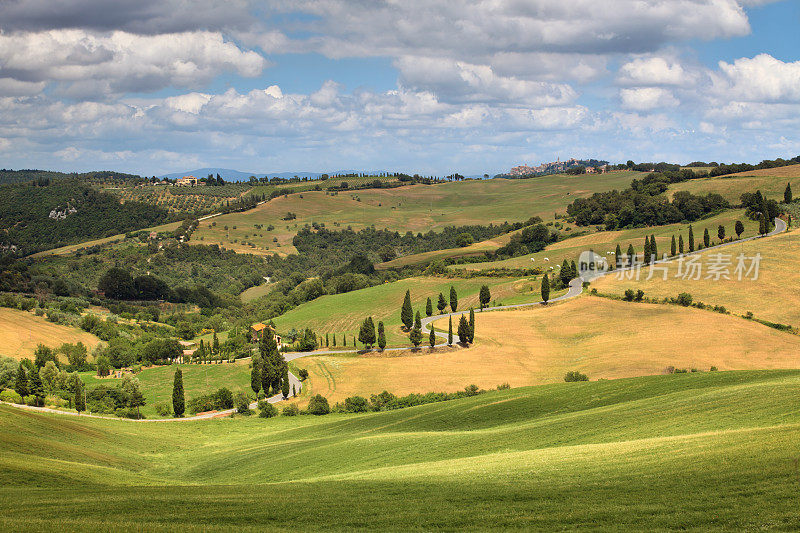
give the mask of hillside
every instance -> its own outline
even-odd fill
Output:
[[[566,383],[493,392],[465,399],[395,411],[360,415],[143,424],[39,414],[0,405],[0,436],[5,448],[0,460],[0,520],[7,530],[145,529],[155,531],[299,529],[343,529],[422,530],[471,527],[480,522],[488,528],[559,529],[591,526],[602,529],[797,529],[800,525],[796,512],[797,473],[794,463],[800,438],[800,413],[795,406],[800,377],[798,370],[688,374],[583,383]],[[686,502],[686,488],[691,487],[691,506]]]
[[[308,391],[339,401],[356,394],[367,396],[385,390],[400,395],[416,392],[460,390],[472,383],[487,389],[506,382],[514,387],[562,381],[566,371],[578,370],[594,379],[628,377],[661,374],[669,367],[708,371],[712,365],[722,370],[773,368],[800,368],[800,337],[772,329],[757,323],[708,311],[661,305],[629,303],[593,297],[582,297],[555,305],[476,314],[476,343],[468,349],[438,349],[432,354],[426,346],[417,352],[374,354],[363,356],[320,356],[295,359],[294,364],[309,371]],[[447,331],[447,319],[435,323],[436,330]]]
[[[35,349],[39,343],[55,349],[65,343],[72,343],[83,342],[87,347],[90,353],[101,341],[96,337],[79,329],[50,322],[43,317],[36,317],[33,313],[0,307],[0,338],[2,342],[0,346],[0,355],[19,359],[26,358],[33,359]]]

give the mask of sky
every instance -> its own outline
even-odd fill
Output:
[[[0,4],[0,168],[40,168],[66,171],[113,170],[152,175],[218,166],[256,173],[291,171],[328,172],[345,169],[417,172],[429,175],[500,173],[514,166],[576,157],[612,160],[750,162],[800,155],[800,3],[796,0],[390,0],[116,0],[3,0]]]

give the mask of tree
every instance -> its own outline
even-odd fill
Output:
[[[679,254],[683,254],[684,252],[684,243],[683,236],[681,235],[679,235],[679,244],[678,248],[679,250]]]
[[[286,399],[289,397],[290,387],[288,371],[288,367],[284,367],[283,375],[282,379],[281,388],[281,392],[284,399]]]
[[[123,300],[131,299],[135,298],[136,294],[133,279],[128,271],[117,267],[111,267],[100,279],[98,283],[98,290],[103,292],[107,298]]]
[[[137,419],[141,419],[140,407],[145,405],[146,401],[142,393],[139,389],[138,386],[134,385],[130,393],[128,404],[131,408],[135,407],[137,411]]]
[[[77,372],[72,374],[76,379],[74,381],[75,385],[74,390],[74,396],[73,400],[74,406],[76,410],[79,414],[86,410],[85,396],[84,387],[83,381],[77,376]]]
[[[634,248],[632,244],[629,244],[629,246],[627,250],[628,262],[628,266],[630,267],[634,265],[636,260],[636,254]]]
[[[31,372],[29,382],[29,394],[35,396],[35,406],[43,406],[44,404],[45,393],[43,384],[40,376],[38,372],[34,368]]]
[[[430,297],[427,298],[426,307],[426,316],[430,317],[431,315],[432,317],[433,311],[432,302]]]
[[[481,312],[487,304],[491,301],[491,293],[489,287],[486,285],[482,285],[480,290],[479,297],[480,308]]]
[[[49,392],[62,388],[59,383],[60,379],[60,374],[58,369],[53,361],[49,361],[40,369],[39,374],[42,380],[45,390]]]
[[[788,182],[784,193],[784,203],[788,204],[792,202],[793,198],[790,182],[789,184]]]
[[[670,253],[671,256],[676,256],[677,250],[676,240],[674,235],[672,235]]]
[[[55,363],[59,363],[57,357],[54,351],[49,347],[42,344],[38,344],[36,349],[34,353],[34,365],[37,369],[43,367],[49,360]]]
[[[568,260],[564,259],[559,272],[559,278],[563,285],[567,285],[571,279],[571,270]]]
[[[657,243],[654,235],[651,234],[650,239],[650,248],[651,260],[655,261],[656,260],[658,259],[658,252]]]
[[[435,330],[433,324],[430,325],[429,343],[431,348],[434,348],[436,344],[436,339]]]
[[[422,334],[419,328],[414,327],[409,334],[409,338],[413,345],[417,347],[421,344],[422,340]]]
[[[470,343],[474,342],[475,320],[474,308],[470,308],[469,321],[469,341]]]
[[[707,227],[706,229],[705,227],[703,239],[704,247],[706,247],[706,248],[710,246],[710,235]]]
[[[14,389],[23,398],[29,394],[29,386],[27,374],[22,364],[19,364],[16,377]]]
[[[550,284],[548,275],[545,273],[543,276],[541,286],[541,296],[542,300],[546,305],[549,300],[550,294]],[[459,335],[460,338],[460,332]]]
[[[325,338],[325,347],[329,347],[329,335],[330,334],[326,333]]]
[[[376,335],[374,323],[372,317],[367,317],[363,322],[360,328],[358,339],[364,345],[366,349],[371,349],[372,345],[374,344],[376,339]]]
[[[469,332],[470,328],[466,318],[463,313],[460,317],[458,326],[457,331],[458,336],[461,344],[465,345],[469,344],[470,337]]]
[[[95,362],[96,366],[96,372],[97,376],[102,377],[108,376],[111,372],[111,365],[109,360],[105,355],[101,355],[97,357]]]
[[[406,330],[410,330],[413,324],[413,310],[411,302],[410,294],[410,290],[407,290],[405,296],[402,306],[401,311],[401,323],[405,326]]]
[[[220,344],[217,335],[216,331],[215,330],[213,334],[212,347],[212,353],[217,354],[221,353],[220,352]]]
[[[722,242],[725,238],[726,234],[726,230],[724,226],[725,225],[719,225],[718,228],[718,237]]]
[[[422,330],[421,329],[421,317],[419,311],[417,311],[414,320],[414,328]]]
[[[379,321],[378,326],[378,337],[377,341],[379,349],[382,351],[385,349],[387,343],[386,340],[383,321]]]
[[[182,375],[182,370],[179,368],[175,370],[172,395],[173,413],[175,418],[179,418],[183,417],[185,410],[185,399]]]
[[[615,252],[615,268],[619,268],[621,265],[621,259],[622,255],[621,248],[619,244],[617,244]]]
[[[251,363],[251,388],[257,396],[262,387],[261,382],[261,370],[260,365],[261,363],[259,358],[253,355]]]
[[[324,396],[318,394],[310,398],[307,408],[307,413],[315,415],[325,415],[330,413],[330,408],[329,404],[327,400]]]
[[[744,231],[744,226],[742,222],[738,220],[735,223],[735,231],[737,235],[737,239],[739,239]]]
[[[646,235],[645,239],[643,255],[644,264],[649,264],[650,262],[651,253],[650,242],[649,236]]]
[[[437,307],[441,315],[442,314],[443,314],[446,307],[447,307],[447,303],[443,294],[440,291],[438,299]]]
[[[453,331],[452,316],[449,317],[448,336],[448,345],[452,347],[453,341]]]
[[[456,312],[458,305],[458,299],[457,294],[455,289],[451,284],[450,291],[450,307],[452,312]]]
[[[763,213],[759,213],[759,233],[764,236],[768,232],[766,218]]]
[[[694,235],[692,225],[689,226],[688,241],[688,251],[690,252],[694,252],[695,250],[695,246]]]

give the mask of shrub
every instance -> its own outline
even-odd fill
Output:
[[[187,402],[187,408],[191,414],[196,414],[200,412],[228,409],[232,408],[234,403],[232,392],[226,388],[219,388],[216,392],[193,398]]]
[[[623,299],[626,301],[633,301],[635,297],[635,293],[634,293],[633,289],[627,289],[624,294]]]
[[[369,405],[367,399],[363,397],[359,396],[353,396],[345,399],[345,403],[344,408],[346,412],[354,413],[361,412],[369,412]]]
[[[32,395],[27,395],[23,398],[24,402],[25,405],[32,406],[38,406],[39,402],[39,400],[37,396],[30,394]]]
[[[154,408],[158,415],[164,417],[170,416],[172,413],[172,406],[167,402],[160,402],[155,404],[154,403]]]
[[[236,409],[237,413],[247,416],[251,415],[253,413],[249,407],[250,399],[245,392],[240,391],[236,393],[235,401]]]
[[[7,389],[0,392],[0,401],[8,402],[18,404],[23,404],[23,398],[15,391],[11,389]]]
[[[712,371],[713,372],[718,370],[719,369],[715,366],[711,366],[710,371]]]
[[[282,409],[282,415],[285,416],[295,416],[299,415],[299,408],[294,404],[289,404]]]
[[[636,291],[635,300],[635,301],[640,302],[641,302],[644,296],[644,291],[640,289]]]
[[[45,398],[45,405],[52,407],[58,408],[63,407],[67,407],[70,402],[60,396],[56,395],[47,395]]]
[[[676,303],[685,307],[687,307],[691,305],[693,300],[692,296],[688,293],[683,292],[685,293],[680,293],[676,299]]]
[[[138,419],[145,419],[145,416],[138,413],[136,408],[132,407],[121,407],[114,410],[114,415],[121,418]]]
[[[262,418],[269,418],[274,417],[278,415],[278,409],[274,405],[264,400],[258,402],[258,409],[259,411],[258,416]]]
[[[509,383],[504,383],[497,386],[497,390],[506,390],[511,388]]]
[[[301,381],[305,381],[308,378],[309,374],[307,369],[300,369],[298,372],[298,376]]]
[[[565,374],[564,381],[569,382],[588,381],[588,376],[577,371],[570,371]]]
[[[306,410],[309,414],[318,415],[325,415],[330,413],[330,408],[329,404],[327,400],[324,396],[317,394],[310,399],[308,406]]]

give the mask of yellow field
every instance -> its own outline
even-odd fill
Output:
[[[800,164],[786,166],[768,169],[761,169],[733,174],[730,176],[751,176],[791,178],[800,178]]]
[[[32,313],[0,307],[0,355],[17,359],[28,358],[33,358],[34,351],[39,343],[55,348],[64,343],[84,342],[90,352],[101,342],[97,337],[79,329],[56,324],[49,322],[42,317],[37,317]]]
[[[441,348],[432,353],[426,347],[416,353],[388,354],[383,356],[313,357],[294,360],[294,364],[309,371],[308,394],[320,393],[337,402],[354,394],[367,395],[385,390],[398,394],[435,391],[456,391],[472,383],[488,389],[507,382],[513,387],[562,381],[566,371],[579,370],[593,379],[662,374],[668,366],[706,371],[713,365],[720,370],[790,368],[800,368],[800,337],[778,331],[751,321],[701,310],[664,305],[627,303],[595,297],[582,297],[561,304],[510,311],[490,312],[476,315],[476,344],[469,349]],[[447,329],[446,320],[436,324],[438,330]]]
[[[759,189],[767,198],[783,202],[783,195],[787,182],[791,183],[792,191],[800,191],[800,164],[784,167],[752,171],[729,175],[694,180],[674,184],[669,187],[669,194],[678,191],[687,191],[693,194],[703,195],[709,193],[719,193],[734,205],[740,205],[740,195],[745,192],[754,192]],[[799,193],[795,192],[795,197]]]
[[[795,230],[788,233],[735,245],[703,254],[702,264],[707,265],[711,256],[718,253],[731,254],[730,279],[711,280],[704,279],[708,274],[707,270],[702,273],[700,280],[687,280],[675,277],[679,265],[672,261],[666,282],[662,277],[655,276],[649,281],[620,280],[614,275],[606,276],[592,283],[592,287],[606,293],[621,294],[628,288],[642,289],[648,297],[673,297],[682,292],[689,292],[695,300],[714,305],[723,305],[731,312],[741,315],[751,310],[757,318],[800,327],[800,273],[797,268],[800,255],[800,231]],[[740,282],[734,274],[736,258],[741,252],[749,258],[761,253],[761,259],[758,280],[754,281],[744,276]]]

